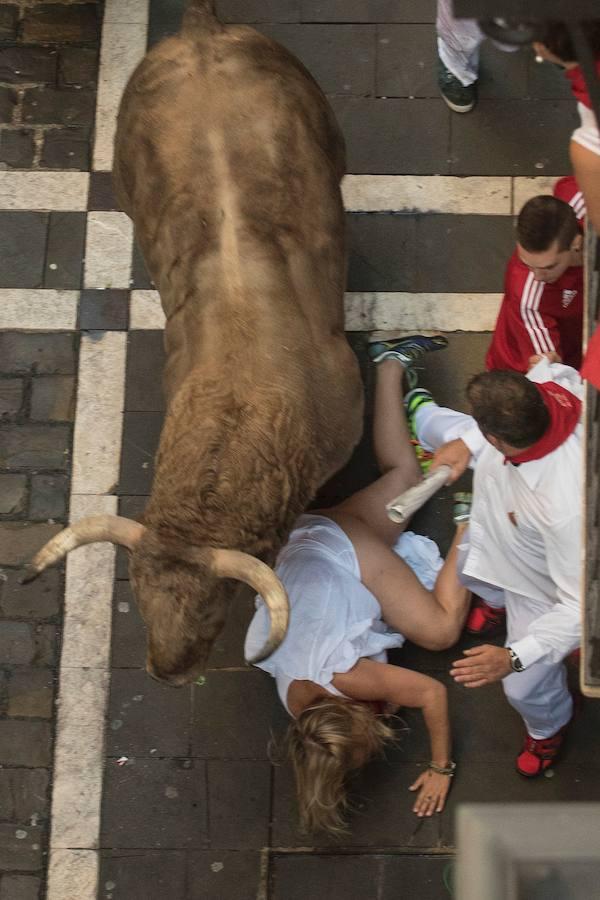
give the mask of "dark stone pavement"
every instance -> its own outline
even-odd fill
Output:
[[[452,660],[475,641],[466,637],[456,649],[433,654],[409,644],[391,655],[395,663],[428,672],[448,685],[458,772],[445,812],[431,820],[416,820],[407,789],[429,757],[425,726],[417,712],[405,711],[398,726],[399,744],[382,760],[371,763],[352,784],[353,810],[348,834],[338,840],[298,831],[292,772],[276,753],[287,723],[271,678],[244,665],[242,650],[245,629],[253,610],[250,593],[234,608],[213,653],[205,685],[177,690],[151,682],[143,671],[145,651],[144,630],[129,589],[124,561],[118,569],[114,605],[113,672],[109,710],[103,823],[101,880],[128,886],[126,898],[156,900],[162,896],[154,865],[162,855],[177,898],[255,898],[258,883],[272,900],[289,900],[296,897],[371,898],[378,897],[445,898],[455,844],[453,822],[457,804],[466,801],[535,802],[600,799],[600,767],[589,739],[600,727],[600,706],[587,700],[554,777],[527,783],[514,772],[513,760],[522,738],[520,721],[504,700],[500,685],[472,692],[453,684],[447,673]],[[140,514],[152,476],[151,461],[164,412],[159,380],[162,351],[155,331],[130,334],[124,445],[120,485],[122,514]],[[451,334],[449,349],[428,358],[420,377],[442,403],[464,408],[464,385],[481,366],[489,335]],[[363,368],[368,398],[365,435],[350,464],[323,489],[317,503],[333,503],[376,476],[370,444],[372,373],[366,361],[366,335],[350,336]],[[415,518],[414,529],[433,536],[445,550],[451,535],[451,489],[445,489]],[[153,864],[140,866],[135,886],[133,872],[140,853]],[[122,766],[116,762],[122,755],[130,759]]]

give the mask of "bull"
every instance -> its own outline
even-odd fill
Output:
[[[140,524],[118,516],[86,518],[59,533],[32,560],[29,577],[33,577],[76,547],[93,541],[110,541],[128,548],[131,584],[148,631],[147,672],[176,686],[196,679],[205,669],[211,646],[226,621],[234,580],[249,584],[264,597],[271,614],[271,634],[255,662],[274,651],[285,635],[288,612],[287,595],[271,567],[297,516],[307,507],[320,485],[346,462],[361,435],[363,392],[357,361],[344,336],[345,234],[340,182],[345,170],[344,140],[324,95],[305,68],[281,46],[248,27],[222,25],[208,0],[191,0],[178,33],[153,47],[133,73],[120,104],[115,146],[114,181],[121,208],[130,216],[148,269],[159,292],[166,318],[164,386],[166,409],[149,500]]]

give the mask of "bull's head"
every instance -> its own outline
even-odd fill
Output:
[[[246,583],[259,593],[269,608],[271,619],[271,630],[265,646],[250,662],[255,663],[273,653],[285,636],[289,613],[287,595],[279,579],[267,565],[248,554],[230,549],[190,546],[179,541],[167,540],[137,522],[121,517],[107,515],[87,518],[59,533],[40,550],[28,567],[22,582],[28,582],[77,547],[93,542],[106,541],[126,547],[130,552],[130,568],[133,589],[148,630],[147,670],[152,676],[178,686],[194,680],[203,673],[211,647],[225,620],[228,606],[227,594],[230,589],[226,579],[235,579]]]

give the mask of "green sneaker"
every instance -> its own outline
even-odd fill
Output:
[[[476,104],[477,100],[477,93],[476,82],[465,87],[450,71],[438,56],[438,86],[443,99],[451,110],[458,113],[466,113],[472,110]]]
[[[410,335],[387,341],[380,341],[369,344],[368,351],[371,362],[378,363],[387,359],[394,359],[400,362],[407,368],[420,359],[427,353],[446,348],[449,341],[442,335],[427,336],[421,335]]]
[[[421,407],[435,402],[431,393],[426,389],[418,387],[409,391],[404,398],[404,402],[409,430],[412,439],[417,440],[416,423],[416,413]]]
[[[425,448],[419,443],[416,432],[415,419],[417,410],[422,406],[435,402],[430,392],[426,389],[417,387],[411,390],[405,395],[404,402],[411,440],[418,462],[423,474],[427,473],[433,461],[434,454]]]

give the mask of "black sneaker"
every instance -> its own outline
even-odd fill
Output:
[[[380,341],[369,344],[368,351],[371,361],[377,363],[387,359],[395,359],[408,368],[427,353],[445,348],[448,343],[447,339],[442,335],[427,336],[421,335],[411,335],[386,341]]]
[[[465,86],[449,71],[438,56],[438,84],[442,97],[451,110],[458,113],[467,113],[473,109],[477,100],[477,92],[476,83]]]

